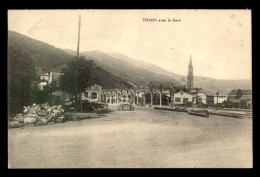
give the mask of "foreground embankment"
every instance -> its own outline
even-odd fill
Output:
[[[8,130],[8,163],[10,168],[97,168],[101,167],[126,168],[132,167],[137,168],[148,168],[152,167],[171,168],[179,167],[218,168],[245,168],[252,167],[252,119],[236,119],[228,117],[213,115],[207,118],[190,115],[184,112],[177,112],[149,109],[135,109],[135,111],[115,111],[97,118],[65,122],[61,124],[56,124],[37,127],[26,127]]]

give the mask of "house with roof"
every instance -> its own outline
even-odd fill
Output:
[[[35,82],[33,82],[32,87],[36,86],[38,87],[40,91],[42,91],[48,86],[55,88],[56,89],[52,89],[52,95],[58,97],[62,97],[64,100],[69,98],[69,94],[60,90],[60,79],[61,73],[53,72],[47,72],[47,73],[40,75],[40,80]]]
[[[225,102],[227,99],[227,93],[219,91],[215,93],[214,93],[213,97],[214,95],[214,104],[217,104]]]
[[[214,103],[214,93],[211,92],[207,90],[201,88],[197,88],[197,90],[195,89],[190,90],[190,93],[194,94],[194,103],[197,103],[196,99],[198,98],[198,102],[200,102],[204,104],[213,105]]]
[[[185,104],[189,102],[193,102],[194,94],[187,92],[182,91],[174,93],[173,98],[173,104]]]
[[[40,76],[40,80],[46,80],[49,84],[51,81],[51,76],[50,78],[51,72],[48,73],[43,74]]]
[[[237,89],[233,89],[228,95],[226,105],[227,107],[244,108],[252,108],[252,90],[245,90]]]
[[[203,103],[203,104],[207,104],[207,95],[210,95],[207,91],[202,89],[196,89],[198,90],[194,89],[191,89],[189,93],[193,94],[193,102],[194,104],[197,103],[197,100],[196,100],[198,97],[198,102]]]
[[[194,99],[193,103],[194,103],[198,102],[196,100],[198,97],[198,101],[204,104],[213,105],[213,104],[222,103],[225,101],[226,101],[227,97],[227,92],[223,91],[219,91],[215,93],[211,92],[201,88],[196,89],[198,90],[194,89],[190,90],[190,93],[194,94]]]
[[[94,85],[88,87],[84,87],[83,89],[82,96],[82,100],[86,100],[90,102],[101,102],[101,95],[102,87],[99,85],[98,84],[94,84]]]
[[[52,84],[50,83],[55,82],[59,83],[59,79],[61,75],[61,73],[53,72],[48,72],[40,76],[41,81],[42,80],[44,80],[48,81],[48,84]]]
[[[45,86],[46,87],[48,85],[53,84],[51,85],[55,85],[55,87],[59,87],[59,79],[61,74],[60,73],[52,72],[48,72],[46,73],[41,75],[40,77],[40,81],[36,82],[36,84],[40,90],[43,90]]]

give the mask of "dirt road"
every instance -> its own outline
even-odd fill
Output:
[[[72,121],[59,124],[37,127],[27,127],[16,129],[9,129],[8,134],[8,156],[10,168],[104,168],[110,167],[123,168],[144,168],[156,167],[163,168],[196,167],[201,168],[208,167],[235,168],[252,167],[252,119],[239,119],[212,115],[208,118],[199,117],[180,112],[164,111],[149,109],[140,109],[135,111],[116,111],[100,118],[90,119],[79,121]]]

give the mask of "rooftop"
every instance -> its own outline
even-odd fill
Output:
[[[248,90],[244,90],[240,89],[242,91],[242,95],[252,95],[252,90],[246,89]],[[237,93],[239,89],[234,89],[228,94],[231,95],[237,95]]]

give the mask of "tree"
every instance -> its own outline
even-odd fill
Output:
[[[36,84],[31,90],[31,94],[30,105],[34,103],[39,104],[43,104],[47,102],[50,102],[51,98],[51,95],[52,91],[50,86],[49,85],[45,86],[43,90],[40,90]]]
[[[36,80],[36,72],[35,67],[32,63],[31,57],[26,53],[22,52],[23,51],[12,46],[8,46],[8,111],[9,115],[21,112],[23,110],[23,106],[26,106],[30,103],[31,87],[33,81]]]
[[[238,89],[236,97],[237,99],[242,97],[243,93],[242,93],[241,89]]]
[[[82,56],[78,58],[76,57],[69,63],[68,63],[67,67],[63,69],[61,74],[60,81],[60,86],[61,90],[65,91],[71,95],[71,98],[74,98],[74,105],[76,109],[77,105],[77,104],[79,100],[80,93],[82,93],[84,87],[88,87],[95,84],[99,84],[99,80],[96,71],[97,67],[94,61],[90,59],[86,59],[86,58]]]

